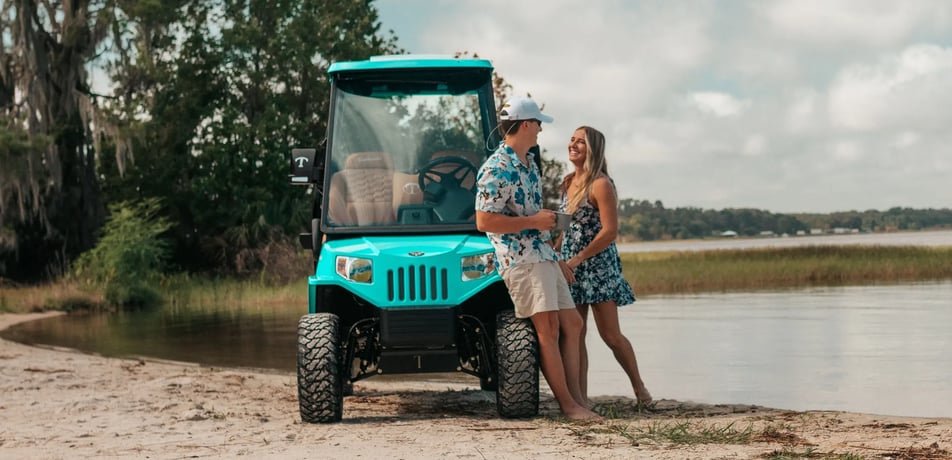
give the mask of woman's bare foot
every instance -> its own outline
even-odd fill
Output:
[[[640,389],[636,391],[637,404],[641,406],[646,407],[652,405],[653,399],[650,393],[645,386]]]

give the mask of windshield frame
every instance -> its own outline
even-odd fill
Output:
[[[445,81],[450,88],[454,82],[468,80],[469,91],[459,91],[455,89],[447,89],[438,95],[451,96],[458,94],[475,94],[478,108],[478,126],[480,138],[484,140],[479,147],[479,164],[473,164],[478,169],[493,150],[487,149],[486,145],[496,146],[500,140],[496,128],[496,117],[491,67],[429,68],[344,71],[332,74],[332,80],[327,137],[326,154],[321,202],[321,232],[328,234],[402,234],[467,233],[478,233],[474,220],[458,223],[445,223],[413,224],[396,221],[392,223],[368,225],[345,225],[330,223],[328,216],[332,176],[340,170],[332,156],[337,141],[335,131],[340,114],[338,105],[348,85],[359,85],[365,82],[384,81],[388,82]]]

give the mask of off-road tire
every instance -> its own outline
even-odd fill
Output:
[[[329,313],[319,313],[302,316],[298,326],[297,372],[298,382],[298,395],[301,419],[307,423],[321,423],[338,422],[342,419],[343,393],[339,319],[337,315]]]
[[[539,406],[539,363],[538,340],[530,320],[526,319],[517,319],[512,311],[505,311],[497,314],[496,323],[497,383],[496,399],[498,413],[505,418],[523,418],[538,416]]]

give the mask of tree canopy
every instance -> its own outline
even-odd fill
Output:
[[[326,135],[330,85],[326,71],[333,61],[365,59],[374,55],[403,53],[393,33],[382,29],[372,0],[75,0],[68,2],[9,0],[0,11],[0,278],[33,281],[66,273],[72,261],[95,246],[102,233],[108,210],[123,214],[108,222],[137,222],[136,218],[157,218],[167,246],[161,250],[178,269],[248,273],[265,268],[298,249],[293,235],[307,226],[312,201],[306,189],[287,185],[287,154],[294,147],[316,147]],[[662,203],[626,198],[619,201],[620,235],[629,240],[707,237],[729,229],[748,236],[769,230],[777,234],[836,227],[882,230],[952,226],[952,211],[897,208],[884,211],[784,215],[751,209],[704,210],[695,208],[666,209]],[[564,166],[542,151],[546,207],[557,207]],[[513,87],[497,72],[493,80],[497,107],[510,97]],[[453,142],[473,142],[467,135]],[[146,209],[149,216],[129,215]]]
[[[5,114],[0,130],[0,160],[4,164],[0,197],[0,275],[29,279],[45,275],[58,250],[63,264],[93,246],[105,216],[105,204],[158,197],[172,226],[174,260],[184,268],[254,269],[258,264],[256,252],[303,223],[308,206],[304,190],[286,187],[287,153],[291,147],[316,145],[325,135],[328,98],[327,66],[332,62],[400,52],[392,33],[381,33],[376,10],[368,0],[139,1],[91,0],[53,4],[21,0],[5,5],[0,26],[4,40],[0,56],[0,108]],[[92,94],[89,68],[105,74],[112,83],[107,95]]]

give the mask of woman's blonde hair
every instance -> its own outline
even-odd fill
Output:
[[[566,211],[572,215],[576,211],[583,198],[588,197],[595,180],[601,177],[608,177],[607,166],[605,155],[605,137],[600,131],[589,126],[581,126],[576,130],[583,130],[585,134],[585,141],[587,149],[587,154],[583,165],[584,169],[584,175],[578,178],[581,182],[581,186],[576,188],[580,191],[573,196],[568,196]],[[572,171],[564,178],[561,187],[562,194],[568,194],[569,186],[575,178],[576,172]]]

